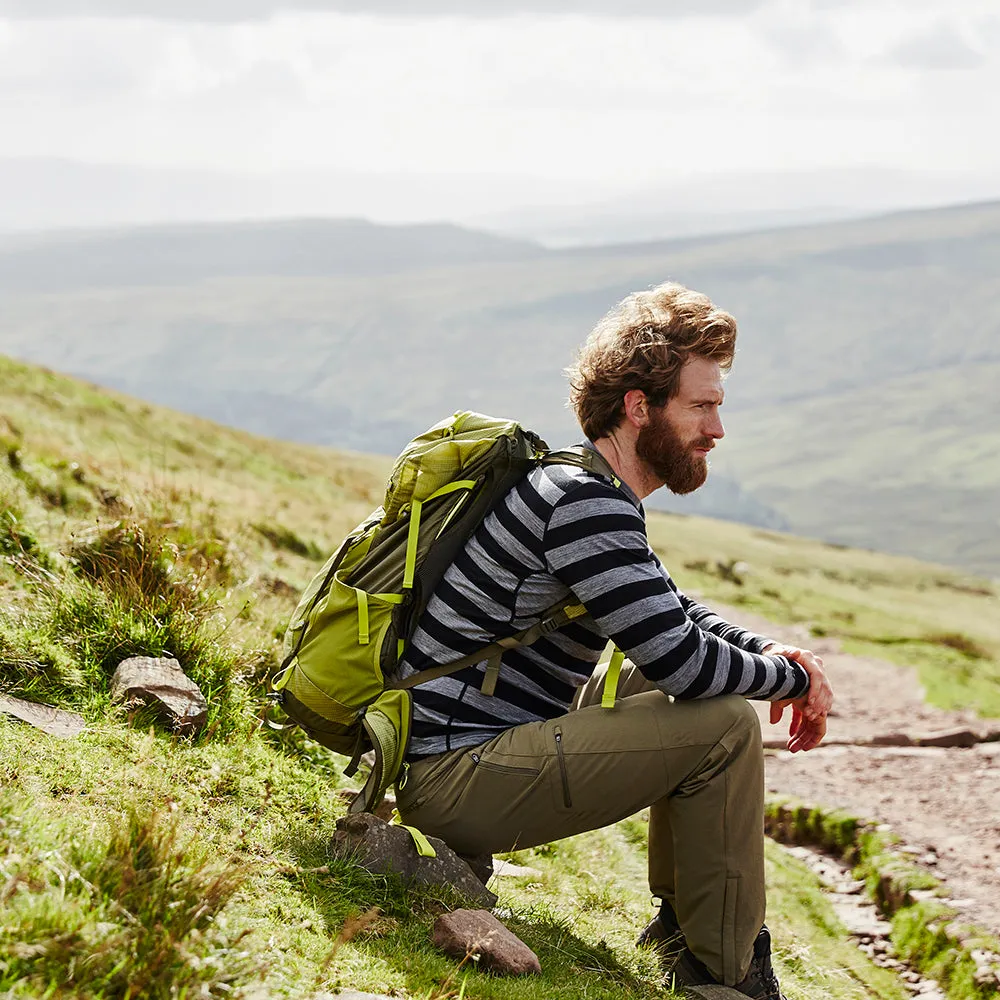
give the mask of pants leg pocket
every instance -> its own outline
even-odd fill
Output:
[[[548,794],[544,777],[546,769],[529,758],[477,749],[468,752],[467,759],[472,764],[466,786],[454,812],[454,839],[462,844],[461,853],[500,852],[522,846],[535,846],[527,842],[540,816],[537,799],[540,787]]]
[[[519,764],[512,764],[505,762],[503,758],[487,753],[476,751],[470,751],[469,756],[477,769],[491,772],[502,775],[518,776],[532,778],[537,777],[541,772],[541,768]]]

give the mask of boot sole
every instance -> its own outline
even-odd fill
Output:
[[[699,985],[682,987],[680,992],[694,1000],[748,1000],[746,995],[732,988],[719,985]]]

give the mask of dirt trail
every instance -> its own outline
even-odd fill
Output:
[[[1000,743],[984,743],[968,749],[852,746],[823,746],[804,754],[779,751],[767,757],[766,776],[768,792],[791,795],[813,804],[841,807],[864,818],[888,824],[914,851],[917,859],[947,885],[955,904],[967,919],[1000,935]],[[779,626],[734,609],[718,609],[730,620],[780,640],[811,649],[823,657],[836,697],[827,738],[864,741],[892,732],[920,733],[964,726],[977,730],[1000,727],[999,720],[984,721],[971,712],[948,712],[926,704],[915,671],[878,660],[857,657],[841,652],[834,641],[810,638],[801,628]],[[766,738],[782,735],[779,727],[769,726],[766,704],[756,703]]]

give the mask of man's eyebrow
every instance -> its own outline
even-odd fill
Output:
[[[703,394],[696,397],[694,401],[696,404],[705,403],[716,403],[721,406],[725,398],[725,392],[721,389],[707,391]]]

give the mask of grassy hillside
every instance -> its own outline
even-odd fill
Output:
[[[1000,322],[1000,204],[987,204],[737,236],[559,252],[449,229],[308,223],[52,236],[0,246],[0,349],[262,434],[393,454],[415,431],[459,407],[515,415],[556,443],[578,435],[565,409],[562,369],[597,318],[623,294],[670,277],[705,290],[741,320],[741,347],[726,406],[730,438],[718,454],[716,483],[675,509],[706,510],[833,540],[916,555],[996,575],[1000,558],[989,536],[1000,478],[995,387]]]
[[[649,912],[642,874],[643,816],[598,833],[517,855],[541,874],[499,886],[507,922],[542,957],[542,979],[507,983],[443,958],[427,944],[429,928],[445,899],[439,894],[408,892],[330,855],[328,842],[343,807],[341,761],[297,735],[260,728],[264,697],[296,593],[340,535],[379,501],[386,461],[251,437],[18,363],[0,360],[0,668],[0,691],[82,712],[90,729],[76,740],[58,741],[0,716],[0,860],[5,908],[0,934],[0,991],[11,997],[306,997],[345,985],[425,999],[506,997],[630,1000],[658,995],[654,961],[630,946]],[[865,642],[905,653],[941,682],[935,690],[995,712],[999,639],[993,588],[945,569],[687,517],[652,517],[653,540],[682,585]],[[851,943],[807,873],[778,850],[769,854],[770,918],[780,941],[777,962],[791,1000],[845,1000],[863,995],[897,1000],[906,994],[892,976],[871,967]],[[126,711],[108,701],[109,674],[126,655],[173,653],[211,699],[208,726],[194,741],[171,733],[148,710]],[[947,596],[952,614],[942,617],[940,595]]]

